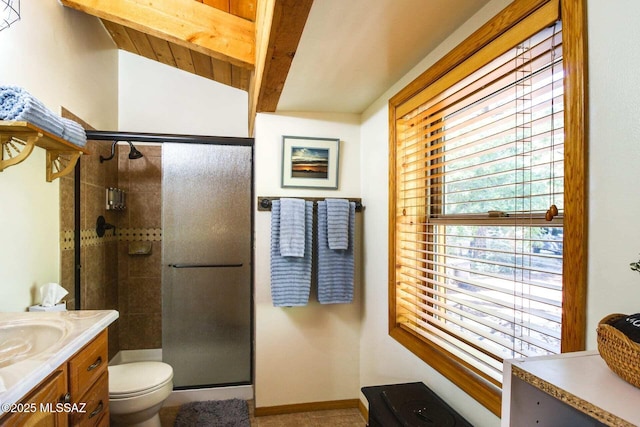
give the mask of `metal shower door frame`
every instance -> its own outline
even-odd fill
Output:
[[[185,144],[201,144],[243,146],[251,147],[251,197],[252,202],[255,196],[254,138],[246,137],[230,137],[195,135],[130,132],[86,130],[87,140],[106,141],[129,141],[162,144],[167,142]],[[253,384],[255,376],[255,314],[254,297],[255,293],[254,284],[254,260],[255,256],[254,247],[255,209],[251,208],[250,217],[250,246],[251,250],[250,257],[250,320],[250,377],[250,381],[223,385],[246,385]],[[76,273],[76,289],[80,288],[80,275]],[[79,239],[76,239],[77,251],[79,255]],[[79,304],[81,296],[75,301]]]

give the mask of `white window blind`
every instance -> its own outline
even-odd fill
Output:
[[[562,45],[561,22],[546,28],[462,79],[454,82],[396,120],[395,321],[397,325],[433,342],[457,357],[486,379],[498,386],[501,382],[503,358],[559,353],[561,340],[564,165],[564,129]]]

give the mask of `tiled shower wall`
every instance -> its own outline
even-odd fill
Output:
[[[106,221],[113,224],[118,218],[112,213],[105,210],[105,189],[116,185],[118,177],[117,162],[100,163],[99,159],[100,155],[106,156],[110,155],[110,145],[96,141],[87,141],[87,147],[91,154],[81,156],[79,161],[81,174],[80,185],[80,256],[81,261],[80,278],[81,282],[80,309],[118,309],[117,258],[117,241],[111,229],[103,238],[98,238],[95,229],[98,216],[104,216]],[[69,293],[66,299],[68,309],[74,309],[76,301],[75,288],[75,251],[74,245],[75,215],[75,177],[72,173],[60,179],[61,271],[60,283]],[[109,327],[109,355],[114,355],[119,349],[119,322],[117,321]],[[63,108],[62,115],[82,123],[85,128],[92,129],[89,125]]]
[[[109,327],[109,358],[120,350],[157,348],[161,346],[161,146],[138,146],[144,157],[136,160],[128,160],[129,147],[124,145],[114,159],[100,163],[99,156],[109,157],[111,145],[108,141],[88,141],[87,147],[91,154],[81,157],[80,221],[81,249],[81,309],[117,309],[120,314],[119,319]],[[61,284],[69,293],[66,299],[68,310],[75,307],[74,214],[74,173],[60,179],[61,251]],[[127,209],[123,211],[106,211],[106,189],[110,187],[117,187],[127,191]],[[98,238],[95,230],[96,220],[102,214],[107,222],[116,226],[115,230],[108,230],[103,238]],[[151,245],[151,253],[147,255],[129,255],[129,247],[132,242],[144,242]],[[67,117],[80,121],[70,113],[66,112]]]
[[[162,329],[161,272],[162,247],[161,236],[161,175],[162,146],[138,145],[137,149],[145,156],[139,159],[129,160],[129,145],[122,145],[119,150],[118,187],[126,191],[127,209],[118,213],[118,268],[119,272],[118,283],[120,321],[120,346],[121,350],[161,348]],[[141,242],[151,246],[151,253],[144,255],[131,254]]]

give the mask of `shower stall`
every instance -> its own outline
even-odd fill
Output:
[[[90,243],[78,242],[77,252],[84,254],[76,266],[77,271],[86,270],[76,280],[76,307],[81,308],[117,308],[121,314],[117,331],[110,333],[110,344],[117,350],[155,351],[161,348],[162,360],[173,366],[175,389],[189,389],[251,384],[253,351],[252,304],[252,227],[253,139],[89,131],[88,139],[96,144],[96,149],[76,177],[76,201],[89,217],[101,213],[114,228]],[[97,200],[95,182],[103,182],[105,187],[119,187],[125,189],[127,207],[118,212],[102,212],[94,206],[84,206],[87,200]],[[97,271],[104,275],[117,276],[117,285],[90,275]],[[103,256],[95,256],[100,245],[117,245],[115,250],[108,249]],[[106,168],[117,169],[117,178],[104,178]],[[93,231],[76,226],[77,235],[89,235]],[[128,142],[116,153],[116,141]],[[108,302],[106,306],[99,306],[103,295]],[[105,262],[102,266],[90,265],[96,262]],[[80,177],[80,173],[99,177]],[[110,154],[106,141],[112,142]],[[118,273],[111,272],[114,262]],[[81,189],[89,194],[81,197]]]

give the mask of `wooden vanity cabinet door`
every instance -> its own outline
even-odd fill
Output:
[[[67,381],[66,364],[64,364],[35,388],[33,392],[20,402],[22,404],[38,409],[34,412],[18,412],[9,414],[0,419],[0,425],[4,427],[68,427],[68,413],[55,410],[56,404],[63,402],[67,387]]]

